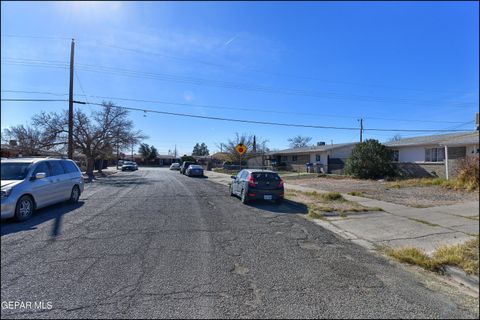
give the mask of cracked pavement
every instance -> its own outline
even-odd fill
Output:
[[[244,205],[236,198],[230,197],[226,187],[201,178],[189,178],[174,171],[157,168],[143,168],[135,172],[121,172],[87,185],[78,205],[61,204],[40,210],[31,220],[21,223],[1,221],[1,301],[51,301],[53,308],[41,310],[2,309],[1,318],[473,318],[477,316],[455,302],[450,296],[430,289],[412,274],[300,216],[307,211],[303,205],[287,202],[279,206],[268,203]]]

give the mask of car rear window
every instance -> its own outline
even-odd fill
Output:
[[[62,165],[63,165],[66,172],[68,173],[72,173],[79,172],[79,170],[75,164],[73,162],[69,161],[62,161]]]
[[[277,175],[279,174],[268,172],[256,172],[252,173],[254,180],[261,181],[279,181],[280,179],[281,178]]]

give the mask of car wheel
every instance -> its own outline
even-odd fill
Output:
[[[34,203],[32,197],[27,195],[23,195],[17,202],[15,212],[15,218],[19,221],[24,221],[28,219],[33,215],[34,209]]]
[[[246,191],[244,188],[241,194],[241,201],[244,205],[245,204],[248,202],[247,194],[246,196]]]
[[[69,201],[69,202],[73,204],[78,203],[80,195],[80,188],[76,185],[72,188],[71,195]]]

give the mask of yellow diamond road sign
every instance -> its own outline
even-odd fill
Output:
[[[244,144],[240,143],[235,147],[235,150],[241,155],[242,155],[247,151],[247,147]]]

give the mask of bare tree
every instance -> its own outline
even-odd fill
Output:
[[[291,148],[298,148],[307,147],[312,139],[311,137],[306,137],[299,135],[292,138],[289,138],[288,141]]]
[[[254,141],[254,137],[256,137],[256,150],[261,153],[270,151],[267,146],[268,140],[260,138],[250,134],[250,135],[244,133],[240,135],[237,131],[234,138],[229,140],[225,143],[221,143],[217,145],[217,147],[227,153],[230,161],[235,162],[240,162],[240,155],[236,152],[235,147],[240,143],[244,144],[247,148],[247,152],[242,157],[242,159],[247,159],[252,157],[255,155],[252,153]]]
[[[20,125],[14,126],[4,129],[3,133],[1,138],[3,143],[10,143],[10,141],[15,141],[15,145],[19,152],[25,155],[35,156],[39,154],[41,150],[48,150],[54,148],[56,145],[55,141],[50,140],[42,131],[37,128],[27,125]]]
[[[401,135],[400,134],[396,134],[387,141],[391,142],[398,141],[402,139]]]
[[[74,129],[73,134],[75,150],[79,151],[85,155],[87,159],[87,175],[93,179],[94,159],[102,159],[107,155],[111,155],[114,145],[120,145],[124,146],[138,143],[141,139],[146,138],[141,132],[133,130],[133,122],[128,119],[128,110],[116,107],[112,102],[103,102],[103,108],[99,111],[93,112],[89,118],[82,110],[76,110],[74,114]],[[61,113],[52,112],[48,113],[43,112],[33,117],[33,124],[44,131],[44,135],[50,140],[64,145],[67,143],[68,125],[68,114],[66,110]]]

